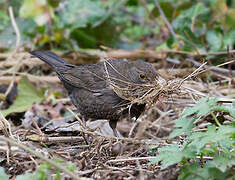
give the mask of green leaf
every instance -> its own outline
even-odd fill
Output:
[[[195,34],[197,33],[192,32],[192,30],[188,27],[187,26],[184,30],[184,34],[183,38],[184,37],[183,39],[186,44],[187,42],[187,46],[190,46],[192,49],[192,41],[197,47],[198,48],[202,49],[203,47],[203,45],[198,37],[199,36]],[[189,35],[190,39],[189,41],[188,37]]]
[[[206,8],[204,4],[200,3],[196,3],[196,4],[190,7],[189,9],[181,11],[179,16],[173,21],[173,27],[177,30],[183,31],[185,27],[186,27],[190,28],[192,24],[198,16],[206,13],[207,11],[208,13],[208,8]]]
[[[18,175],[15,180],[36,180],[35,177],[35,173],[24,173],[26,174]]]
[[[183,117],[181,118],[180,118],[176,120],[176,124],[175,124],[173,132],[170,134],[169,138],[173,138],[175,137],[183,134],[188,135],[190,134],[192,130],[195,126],[193,123],[196,119],[194,118],[189,118]]]
[[[104,17],[106,17],[106,13],[105,9],[101,6],[101,2],[97,1],[85,0],[87,1],[81,0],[71,0],[65,7],[59,15],[60,17],[59,25],[62,27],[70,26],[71,27],[71,31],[76,28],[85,27],[89,24],[93,27],[97,26],[99,24],[104,21]]]
[[[204,116],[208,114],[212,111],[216,111],[225,112],[229,113],[232,117],[235,117],[235,109],[232,104],[232,106],[228,106],[216,105],[216,104],[218,100],[217,98],[209,98],[211,99],[205,98],[201,98],[194,107],[190,107],[185,109],[182,114],[182,117],[176,120],[176,121],[173,132],[170,134],[169,138],[173,138],[179,135],[183,135],[182,134],[186,135],[190,135],[192,130],[195,126],[193,123],[195,120],[201,116]],[[192,116],[194,117],[189,117]]]
[[[3,11],[0,9],[0,30],[4,30],[4,29],[8,24],[10,19],[8,15]]]
[[[16,22],[18,26],[21,36],[21,45],[26,44],[24,43],[32,44],[32,40],[30,39],[28,35],[32,33],[34,30],[36,24],[31,20],[26,19],[16,18]],[[11,48],[15,47],[16,43],[16,36],[14,28],[13,29],[12,25],[10,25],[4,29],[0,34],[0,48]]]
[[[228,32],[224,35],[223,39],[224,49],[225,47],[225,50],[228,45],[230,49],[233,49],[233,47],[235,43],[235,37],[234,39],[235,35],[235,31],[233,28],[232,30]]]
[[[209,30],[206,35],[206,39],[210,47],[211,52],[212,51],[216,51],[220,50],[222,46],[223,38],[221,33],[215,30]]]
[[[181,169],[180,174],[178,177],[179,180],[191,180],[191,179],[195,180],[210,179],[217,180],[226,179],[229,177],[229,173],[230,169],[234,163],[235,162],[234,159],[230,159],[230,160],[227,158],[219,156],[215,156],[214,160],[206,162],[206,165],[202,168],[198,163],[194,163],[189,165],[183,166]],[[231,176],[232,172],[230,175]]]
[[[205,98],[201,98],[194,107],[187,108],[183,111],[182,116],[182,117],[186,117],[191,115],[196,114],[198,118],[199,117],[202,116],[207,115],[216,104],[216,102],[219,100],[216,98],[209,98],[211,99]]]
[[[19,81],[18,88],[18,95],[14,103],[7,109],[2,111],[3,115],[5,116],[11,113],[16,112],[23,112],[30,108],[31,107],[33,103],[40,103],[43,98],[43,94],[42,93],[37,91],[37,90],[31,82],[25,77],[24,77]]]
[[[161,162],[161,169],[164,169],[172,165],[180,162],[185,158],[192,158],[196,157],[196,155],[193,151],[192,149],[188,148],[184,148],[184,146],[180,147],[176,144],[171,144],[173,145],[165,146],[163,147],[158,149],[159,154],[156,156],[157,157],[150,162],[153,164],[160,162]]]
[[[216,98],[209,98],[211,99],[205,98],[201,98],[196,104],[194,107],[190,107],[185,109],[182,114],[182,117],[176,120],[176,124],[175,124],[173,132],[170,134],[169,138],[173,138],[181,134],[190,135],[190,134],[192,130],[195,126],[193,123],[198,117],[207,115],[213,108],[217,107],[215,103],[219,100]],[[224,111],[226,108],[226,111],[230,110],[229,112],[231,111],[228,107],[224,107]],[[188,116],[192,116],[193,115],[197,115],[194,117],[188,118]]]
[[[164,169],[171,165],[175,164],[181,161],[183,157],[183,155],[181,151],[180,150],[180,149],[177,144],[173,144],[173,145],[163,147],[159,149],[159,155],[154,159],[150,161],[152,162],[150,163],[155,164],[161,161],[162,165],[161,164],[161,169]],[[170,156],[170,154],[171,154],[174,153],[174,156]]]
[[[7,180],[11,177],[10,176],[6,174],[3,167],[0,167],[0,179],[3,180]]]
[[[180,173],[178,177],[178,180],[198,180],[209,179],[209,174],[208,169],[201,168],[199,164],[197,163],[192,163],[194,164],[187,165],[182,167]]]
[[[163,43],[158,46],[156,46],[155,50],[158,51],[162,50],[166,50],[170,49],[165,41],[164,43]]]
[[[131,27],[124,29],[126,30],[122,33],[124,34],[128,37],[133,40],[140,41],[142,37],[142,36],[150,34],[150,30],[149,27],[145,26],[144,27],[140,25],[132,25]]]
[[[216,168],[220,170],[221,172],[225,172],[230,168],[235,165],[235,157],[233,152],[233,157],[231,152],[231,155],[227,154],[228,155],[221,155],[214,157],[214,159],[213,160],[208,162],[206,165],[206,167],[211,168]]]
[[[227,174],[226,173],[222,173],[219,169],[216,168],[200,167],[201,166],[197,163],[192,163],[194,164],[187,165],[181,168],[180,175],[178,176],[178,180],[204,180],[210,179],[217,180],[226,179]]]
[[[235,107],[230,106],[232,107],[228,106],[216,105],[218,106],[214,106],[213,109],[213,110],[217,111],[226,112],[230,114],[234,119],[235,117]]]
[[[54,15],[52,7],[48,4],[46,0],[24,0],[23,4],[20,9],[20,16],[26,18],[30,18],[34,20],[39,26],[45,25]]]
[[[235,128],[231,126],[225,125],[220,126],[217,131],[216,128],[214,125],[208,127],[208,131],[204,132],[197,132],[192,134],[189,138],[189,139],[191,142],[189,143],[189,147],[195,148],[198,154],[207,144],[218,144],[221,142],[226,141],[230,141],[230,138],[233,132],[235,132]],[[232,145],[232,142],[231,143]]]

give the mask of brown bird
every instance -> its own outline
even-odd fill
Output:
[[[81,114],[86,118],[101,119],[105,119],[109,120],[110,127],[112,128],[115,136],[117,136],[116,126],[119,119],[126,116],[134,117],[137,119],[144,110],[146,105],[145,97],[154,91],[155,87],[161,87],[161,84],[165,82],[157,73],[155,69],[151,64],[144,62],[112,59],[108,59],[105,61],[94,64],[89,64],[77,66],[70,64],[66,62],[55,54],[51,52],[35,51],[30,52],[30,53],[50,65],[56,72],[59,78],[68,92],[71,100]]]

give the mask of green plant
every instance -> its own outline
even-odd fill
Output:
[[[55,179],[60,180],[65,178],[61,177],[61,173],[60,170],[56,170],[51,164],[44,162],[42,162],[39,167],[34,171],[36,172],[28,173],[30,172],[20,175],[16,176],[15,180],[46,180],[51,178],[50,176],[54,174],[56,174]],[[61,160],[60,161],[58,158],[57,163],[61,164],[61,166],[65,166],[69,171],[73,171],[76,170],[76,166],[74,164],[67,162],[66,163]],[[6,180],[10,177],[4,172],[4,170],[1,166],[0,168],[0,179],[2,180]]]
[[[172,35],[166,25],[153,0],[146,1],[128,0],[117,1],[113,0],[105,1],[107,0],[66,0],[62,1],[46,0],[28,0],[20,1],[14,0],[10,1],[4,0],[0,0],[0,47],[10,48],[14,47],[16,37],[8,13],[8,7],[13,6],[16,21],[21,33],[22,44],[26,44],[35,45],[40,48],[48,49],[50,48],[68,51],[74,50],[78,51],[82,48],[96,48],[102,45],[127,49],[134,49],[149,45],[156,48],[156,50],[169,48],[177,50],[192,51],[196,49],[201,53],[208,51],[225,51],[228,45],[232,50],[235,43],[234,37],[235,17],[235,3],[230,0],[212,0],[200,1],[178,0],[158,0],[162,10],[177,36]]]
[[[193,107],[186,108],[183,112],[181,118],[177,119],[173,132],[170,135],[170,139],[180,135],[185,135],[185,139],[181,145],[177,144],[173,144],[159,148],[158,150],[158,154],[152,163],[156,163],[161,162],[162,170],[174,164],[181,166],[180,173],[177,179],[226,179],[234,175],[232,168],[235,164],[235,154],[234,149],[235,139],[235,122],[229,123],[231,124],[222,125],[216,117],[214,113],[219,113],[222,117],[224,114],[228,114],[235,119],[235,102],[230,106],[218,105],[218,98],[203,98],[198,101],[198,103]],[[196,132],[192,130],[195,126],[195,121],[201,118],[204,118],[209,115],[214,121],[216,125],[210,125],[205,132]]]
[[[16,113],[23,112],[30,108],[34,103],[40,103],[43,99],[43,93],[37,90],[35,86],[26,78],[28,77],[22,77],[19,82],[18,85],[18,94],[15,101],[14,102],[9,108],[5,110],[1,110],[1,111],[5,117],[6,116],[11,113]]]
[[[115,1],[107,2],[96,0],[74,0],[61,2],[57,2],[49,0],[25,0],[18,4],[15,11],[16,17],[16,22],[19,28],[23,42],[25,43],[36,44],[36,46],[43,47],[48,49],[48,45],[52,48],[57,48],[63,50],[78,50],[79,47],[89,47],[94,48],[103,43],[104,45],[113,43],[113,39],[117,36],[114,32],[115,25],[110,20],[111,15],[124,3]],[[0,8],[0,20],[2,19],[0,26],[0,46],[10,48],[14,45],[15,34],[9,19],[7,10]],[[8,39],[13,39],[11,44]]]

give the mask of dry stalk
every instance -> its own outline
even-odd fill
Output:
[[[129,79],[122,74],[108,61],[104,61],[104,67],[108,84],[118,96],[129,101],[125,104],[117,105],[122,106],[128,108],[130,113],[131,106],[134,104],[143,104],[152,105],[158,101],[162,98],[171,98],[175,96],[181,97],[183,94],[187,95],[192,99],[194,103],[198,100],[194,98],[196,94],[196,97],[204,97],[208,95],[186,85],[185,82],[194,77],[196,77],[200,74],[207,71],[211,70],[211,68],[207,68],[207,62],[202,64],[195,70],[190,74],[183,79],[165,80],[161,84],[156,82],[156,83],[139,84],[131,82]],[[109,67],[113,70],[120,75],[121,79],[113,77],[107,68]],[[215,67],[219,67],[224,65],[229,64],[234,62],[234,60],[227,62]]]
[[[7,60],[9,59],[13,59],[11,58],[16,54],[19,49],[20,45],[20,38],[21,40],[19,29],[16,23],[14,16],[12,7],[9,7],[9,11],[11,22],[16,34],[17,39],[16,40],[16,46],[14,50],[7,58]],[[10,92],[13,86],[15,80],[15,76],[16,72],[20,69],[22,63],[21,59],[24,57],[19,56],[16,60],[18,63],[13,66],[13,67],[8,70],[7,70],[4,72],[0,72],[0,75],[3,75],[9,72],[11,72],[13,75],[9,86],[8,87],[8,88],[4,95],[5,95],[6,98],[7,96]]]
[[[5,136],[9,137],[14,138],[12,132],[10,123],[7,121],[1,112],[0,110],[0,130],[4,130],[2,131],[6,133],[4,133],[5,135]]]
[[[130,113],[130,109],[133,104],[153,104],[158,101],[161,97],[168,97],[173,94],[178,94],[181,92],[183,83],[190,78],[194,77],[197,73],[198,74],[206,63],[203,64],[192,73],[182,80],[178,79],[168,81],[164,80],[161,84],[157,82],[140,84],[131,82],[131,81],[117,70],[110,62],[106,61],[104,61],[104,67],[106,74],[107,81],[109,85],[118,96],[124,99],[129,101],[129,103],[120,105],[121,106],[126,106],[128,107]],[[107,66],[108,66],[122,77],[122,79],[114,78],[108,70]],[[184,91],[182,92],[186,92],[188,91]]]
[[[96,138],[98,137],[103,138],[106,140],[112,140],[128,142],[135,144],[141,144],[150,145],[154,145],[164,143],[164,141],[160,139],[158,139],[158,143],[150,141],[145,139],[145,140],[131,138],[127,138],[111,136],[107,136],[100,133],[91,129],[85,125],[82,121],[74,112],[69,109],[68,109],[74,116],[79,122],[79,123],[81,126],[82,127],[80,131],[79,129],[80,132],[88,134]]]
[[[54,161],[45,157],[45,156],[38,152],[34,151],[33,150],[29,148],[25,145],[16,141],[13,139],[1,136],[0,135],[0,140],[7,142],[13,145],[17,146],[22,149],[37,157],[50,164],[54,167],[60,170],[74,179],[80,179],[82,178],[78,176],[80,175],[74,173],[70,171],[65,167]]]
[[[107,81],[109,85],[119,97],[123,98],[123,99],[131,101],[131,104],[137,103],[140,104],[147,103],[153,101],[153,97],[158,97],[164,90],[164,83],[162,84],[156,83],[158,82],[140,84],[134,83],[128,80],[128,78],[123,75],[109,62],[108,61],[104,61],[104,66],[106,74]],[[119,79],[111,76],[108,70],[107,65],[108,65],[124,79]]]

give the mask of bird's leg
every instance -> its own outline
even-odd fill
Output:
[[[81,134],[86,144],[90,146],[90,144],[88,140],[88,135],[86,134],[82,131],[81,130]],[[81,120],[83,124],[83,126],[81,123],[82,128],[84,125],[86,128],[86,120],[84,116],[83,117],[82,115]]]
[[[113,131],[115,137],[119,137],[116,127],[117,125],[117,121],[113,120],[111,120],[110,119],[109,124]]]
[[[83,125],[87,126],[86,125],[86,120],[84,116],[81,117],[81,118]]]

